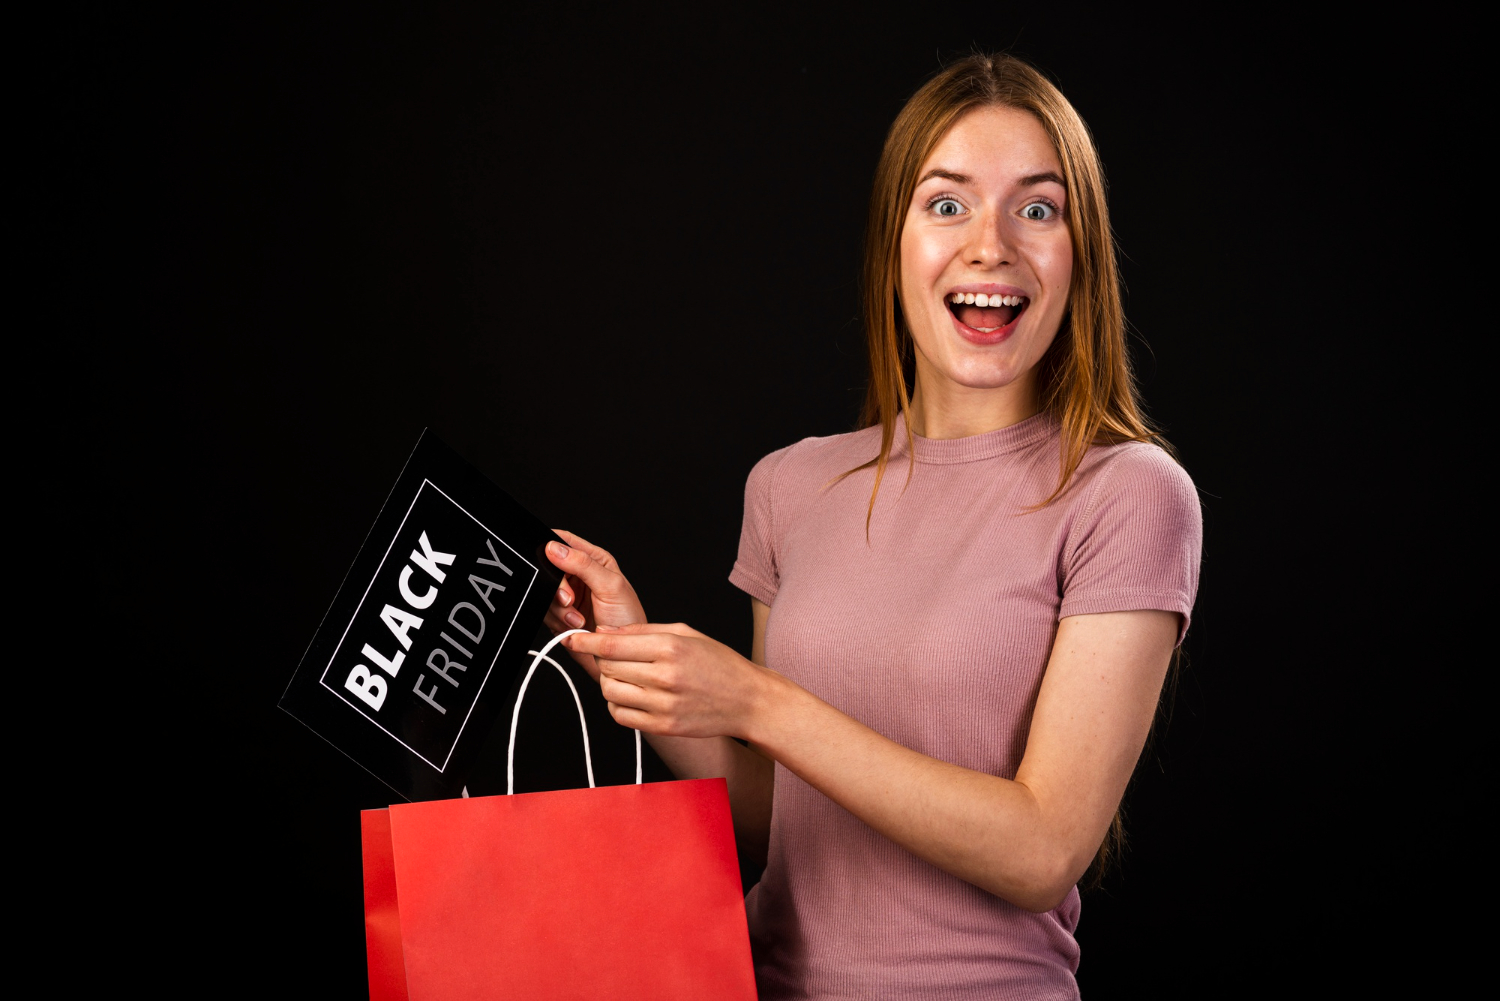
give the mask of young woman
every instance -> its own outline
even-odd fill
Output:
[[[564,642],[599,683],[617,722],[641,730],[678,777],[726,777],[740,844],[769,854],[763,879],[746,898],[761,997],[1075,998],[1079,879],[1101,850],[1152,721],[1172,651],[1185,632],[1197,585],[1202,523],[1194,487],[1142,419],[1133,390],[1100,165],[1084,123],[1062,95],[1033,68],[1011,57],[972,56],[941,72],[915,95],[893,123],[876,173],[865,259],[865,308],[871,367],[864,431],[797,443],[763,458],[748,478],[740,552],[730,579],[752,597],[754,640],[751,660],[684,625],[650,625],[635,592],[607,552],[569,533],[550,556],[569,576],[548,614],[551,628],[592,628]]]

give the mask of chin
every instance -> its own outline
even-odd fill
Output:
[[[996,366],[991,363],[961,367],[956,371],[945,373],[951,381],[966,388],[979,390],[984,389],[1001,389],[1014,383],[1022,373],[1014,366]]]

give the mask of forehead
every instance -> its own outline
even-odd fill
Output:
[[[918,173],[919,178],[936,167],[972,177],[981,182],[1000,182],[1048,172],[1062,174],[1061,165],[1051,141],[1040,122],[1029,112],[1009,107],[992,106],[974,109],[962,116],[937,143]]]

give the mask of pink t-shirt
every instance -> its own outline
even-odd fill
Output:
[[[901,426],[865,541],[865,524],[874,471],[863,470],[829,487],[834,478],[878,454],[879,428],[802,441],[764,457],[749,475],[739,555],[729,580],[771,607],[765,645],[767,664],[840,710],[910,749],[981,772],[1013,778],[1022,759],[1034,705],[1060,617],[1141,608],[1179,612],[1184,633],[1197,589],[1202,514],[1187,474],[1161,448],[1137,443],[1090,449],[1066,494],[1043,509],[1028,510],[1051,494],[1059,471],[1059,428],[1048,416],[1040,415],[998,431],[958,440],[916,439],[916,466],[908,486],[905,434]],[[1056,910],[1035,915],[945,872],[886,839],[778,764],[767,869],[746,900],[762,1001],[787,998],[1026,999],[1077,998],[1079,896],[1076,887]]]

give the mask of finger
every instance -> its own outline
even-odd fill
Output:
[[[574,603],[575,597],[574,593],[565,580],[559,587],[556,593],[556,603],[566,607],[570,606]]]
[[[577,578],[594,593],[605,598],[616,598],[630,591],[624,577],[617,570],[605,566],[583,549],[569,547],[560,542],[550,542],[546,547],[546,553],[549,560],[560,569]]]
[[[608,708],[611,715],[618,724],[647,733],[659,733],[664,731],[661,721],[646,712],[633,708],[609,703]]]
[[[603,632],[619,635],[637,635],[666,634],[701,638],[704,634],[683,623],[660,624],[656,623],[637,623],[623,626],[600,625],[598,629]]]
[[[605,660],[645,663],[657,660],[668,654],[676,640],[668,633],[634,635],[612,631],[608,632],[577,633],[562,640],[569,650],[590,654]]]
[[[647,711],[651,700],[647,691],[639,686],[622,680],[608,673],[601,672],[599,680],[601,692],[607,702]]]
[[[583,618],[583,609],[576,607],[571,603],[555,599],[548,605],[547,613],[561,621],[571,622],[576,618],[581,622]],[[577,628],[571,624],[569,628]]]
[[[585,621],[585,616],[581,610],[572,606],[572,602],[565,602],[557,597],[548,607],[545,617],[545,621],[566,624],[561,628],[581,628]],[[561,631],[560,628],[554,631]]]
[[[650,693],[651,698],[675,697],[680,688],[680,676],[671,666],[655,662],[644,662],[595,658],[598,667],[601,685],[606,677],[614,682],[644,693]],[[655,712],[660,707],[643,703],[644,695],[621,700],[629,704]]]
[[[566,530],[555,529],[555,534],[559,535],[571,547],[582,550],[594,560],[608,569],[618,570],[618,566],[612,555],[601,547],[595,545],[575,534]]]
[[[575,609],[562,609],[553,604],[544,618],[544,624],[555,634],[568,630],[582,628],[585,624],[585,617]]]

